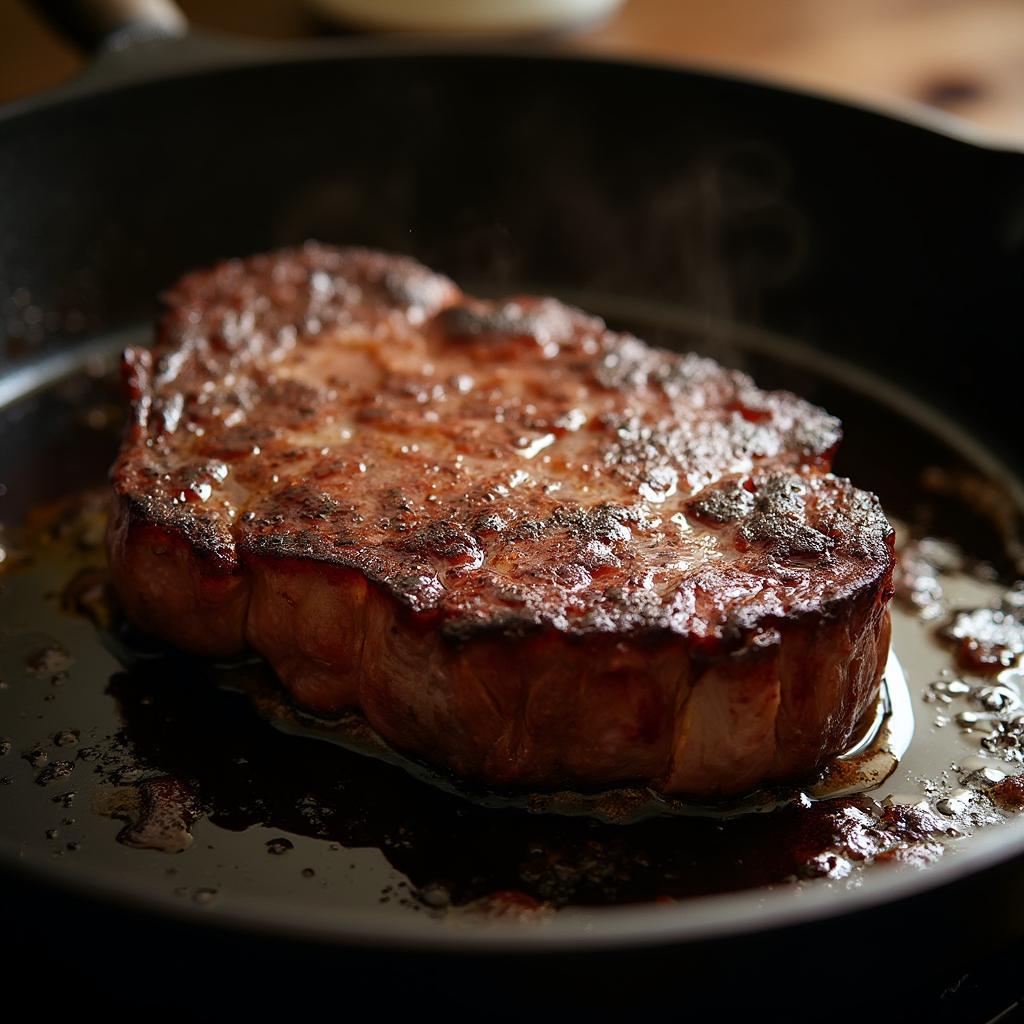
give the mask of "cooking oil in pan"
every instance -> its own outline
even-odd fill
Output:
[[[354,913],[542,919],[559,908],[686,899],[692,896],[825,878],[836,886],[871,886],[872,864],[926,864],[956,854],[974,835],[1015,815],[1022,803],[1020,678],[1015,669],[1021,590],[1013,588],[1013,525],[965,506],[957,480],[1010,480],[943,421],[921,421],[848,385],[858,380],[763,339],[706,334],[716,354],[773,386],[783,382],[842,416],[848,428],[839,468],[880,493],[887,508],[903,517],[901,592],[894,607],[894,651],[881,708],[857,749],[803,789],[771,793],[712,816],[646,792],[504,796],[463,792],[453,781],[398,759],[352,717],[343,736],[290,706],[260,663],[216,667],[137,643],[127,667],[108,643],[115,622],[104,594],[101,499],[52,501],[84,485],[97,495],[116,444],[116,419],[102,411],[116,407],[116,390],[105,376],[52,383],[15,407],[4,426],[11,452],[31,438],[51,467],[50,488],[16,469],[15,519],[36,518],[30,530],[7,534],[0,616],[0,766],[3,831],[1,848],[60,872],[99,878],[115,870],[121,884],[164,893],[197,908],[220,908],[240,899],[285,899],[300,907],[329,901]],[[662,322],[656,334],[624,309],[608,312],[657,342],[687,336],[686,325]],[[899,428],[904,453],[898,466],[878,462],[875,433]],[[1015,493],[990,507],[1020,509]],[[46,514],[30,510],[40,499],[51,503]],[[66,487],[53,489],[67,463]],[[927,537],[959,538],[961,547]]]

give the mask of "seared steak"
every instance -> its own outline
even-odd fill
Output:
[[[663,791],[709,797],[811,772],[847,744],[877,694],[889,642],[893,534],[875,498],[828,472],[841,429],[836,419],[789,393],[760,391],[749,378],[704,358],[657,350],[551,298],[479,302],[410,259],[309,245],[188,274],[169,293],[155,349],[129,349],[124,364],[134,418],[112,473],[117,502],[108,538],[113,578],[127,612],[140,626],[193,653],[225,656],[252,648],[266,656],[298,703],[324,713],[355,706],[392,745],[487,784],[561,788],[637,780]]]

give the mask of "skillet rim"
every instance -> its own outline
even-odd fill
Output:
[[[917,101],[878,96],[846,97],[832,94],[828,90],[717,65],[555,49],[520,42],[487,44],[446,39],[389,36],[259,41],[195,30],[182,37],[137,43],[124,49],[103,51],[77,75],[49,89],[0,104],[0,129],[8,122],[90,99],[114,97],[131,89],[158,83],[237,71],[267,71],[292,65],[331,64],[357,60],[407,60],[535,62],[550,65],[584,66],[677,76],[712,83],[722,83],[861,114],[945,139],[980,151],[1024,156],[1024,139],[1012,140],[997,131]]]
[[[14,844],[0,840],[0,870],[14,879],[42,884],[49,892],[64,892],[121,910],[138,912],[154,921],[166,920],[247,935],[300,940],[323,946],[357,947],[412,953],[439,952],[477,955],[574,953],[676,946],[707,941],[750,938],[768,932],[819,925],[883,907],[895,907],[978,876],[1024,854],[1024,818],[997,826],[970,839],[976,845],[921,869],[909,865],[892,867],[869,887],[843,890],[843,906],[836,908],[836,894],[826,881],[797,892],[781,886],[692,898],[675,904],[642,904],[593,909],[572,908],[540,922],[442,923],[419,915],[385,920],[372,911],[291,905],[286,899],[258,903],[240,896],[238,906],[226,906],[223,901],[204,906],[185,902],[171,893],[154,893],[142,882],[127,884],[112,867],[82,878],[59,874],[21,859]],[[1017,832],[1007,843],[1003,832]]]

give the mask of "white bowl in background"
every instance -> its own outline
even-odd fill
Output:
[[[381,30],[471,33],[516,33],[568,27],[597,20],[610,14],[621,5],[622,0],[306,0],[312,7],[328,18],[364,28]]]

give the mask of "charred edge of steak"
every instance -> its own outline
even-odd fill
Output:
[[[584,643],[596,636],[620,638],[652,648],[685,640],[690,656],[704,662],[746,651],[751,654],[777,645],[789,628],[801,622],[849,614],[851,608],[864,600],[886,606],[894,594],[895,536],[891,528],[884,540],[884,558],[877,559],[878,573],[869,575],[854,593],[782,614],[746,616],[741,611],[726,620],[717,634],[696,638],[650,601],[645,601],[644,592],[607,592],[607,600],[633,609],[633,616],[616,615],[608,624],[592,616],[558,626],[543,614],[516,602],[483,618],[445,617],[443,609],[428,598],[437,595],[437,579],[429,563],[406,565],[399,575],[370,558],[356,556],[349,547],[328,543],[311,532],[251,537],[237,547],[227,543],[213,529],[182,512],[172,517],[143,500],[131,496],[120,498],[130,532],[159,528],[184,542],[201,572],[246,580],[254,560],[289,562],[299,572],[317,572],[317,566],[357,573],[391,602],[408,629],[438,629],[441,639],[455,647],[505,638],[518,640],[545,635],[558,636],[570,643]],[[773,534],[756,519],[754,529],[769,532],[768,548],[788,545],[798,556],[809,550],[789,524],[779,525]],[[746,525],[741,516],[729,522],[742,533]],[[715,499],[709,499],[717,511],[721,507]],[[821,554],[817,542],[810,549]],[[607,530],[595,527],[603,537]]]

